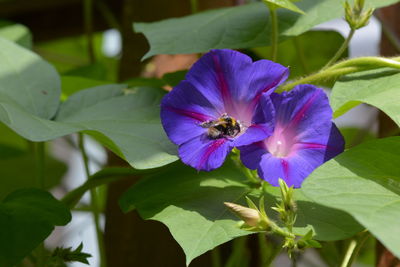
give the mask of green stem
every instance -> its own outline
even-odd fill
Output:
[[[121,26],[118,20],[109,7],[104,1],[95,1],[95,6],[97,9],[101,14],[106,22],[108,23],[109,27],[117,29],[121,34]]]
[[[211,252],[212,263],[212,267],[222,267],[220,251],[219,247],[215,247]]]
[[[329,68],[330,69],[335,69],[352,66],[362,66],[367,67],[370,69],[384,67],[388,67],[393,68],[400,69],[400,57],[385,58],[383,57],[358,57],[360,58],[355,58],[340,62]]]
[[[247,245],[247,236],[244,236],[234,239],[232,243],[232,251],[227,260],[224,266],[226,267],[243,266],[248,266],[247,261],[248,263],[249,257]]]
[[[260,259],[261,261],[260,266],[263,267],[269,267],[274,260],[279,254],[283,248],[282,245],[278,245],[278,246],[271,241],[268,241],[267,235],[264,233],[259,233],[258,236],[258,241],[260,252]]]
[[[84,26],[87,39],[87,44],[89,59],[89,61],[92,65],[95,61],[94,45],[93,36],[93,0],[84,0],[83,3]]]
[[[245,167],[240,159],[240,154],[239,150],[235,149],[234,148],[231,158],[237,167],[242,170],[242,171],[248,179],[250,183],[256,185],[256,186],[260,186],[262,181],[254,172],[249,169]]]
[[[35,147],[36,157],[35,155],[36,161],[36,172],[37,182],[38,188],[43,189],[45,188],[45,143],[43,142],[37,142],[36,144],[35,142]]]
[[[336,53],[331,59],[322,69],[326,69],[327,68],[333,64],[340,58],[347,48],[350,42],[353,37],[356,30],[355,29],[351,29],[349,34],[339,49]]]
[[[265,264],[270,256],[268,252],[266,233],[258,233],[257,238],[258,236],[258,243],[260,258],[260,266],[265,266]]]
[[[291,257],[291,266],[293,267],[297,267],[297,256],[296,258],[297,254],[296,256],[294,252]]]
[[[283,86],[280,90],[281,91],[288,91],[290,90],[297,85],[302,84],[307,84],[316,83],[324,80],[328,80],[334,78],[359,71],[365,70],[365,68],[350,67],[346,67],[348,68],[344,68],[335,70],[328,70],[316,73],[287,84]]]
[[[130,175],[142,175],[156,172],[159,169],[138,170],[131,168],[107,168],[102,170],[90,176],[90,178],[83,184],[72,191],[65,195],[61,201],[67,205],[70,209],[74,208],[81,198],[87,191],[95,188],[99,186],[108,184],[112,182]]]
[[[278,26],[278,21],[276,7],[274,7],[271,3],[269,6],[268,4],[270,14],[271,24],[271,59],[272,61],[276,61],[278,52],[278,33],[279,35]]]
[[[362,233],[356,238],[351,240],[349,244],[340,267],[350,267],[357,256],[360,250],[369,236],[369,232],[366,231]]]
[[[321,81],[327,80],[338,77],[344,75],[362,71],[380,68],[385,67],[400,69],[400,57],[389,58],[377,57],[360,57],[340,62],[328,68],[321,71],[299,79],[294,81],[290,83],[285,84],[279,91],[286,91],[290,90],[297,85],[301,84],[310,83],[317,83]]]
[[[255,173],[255,172],[249,169],[244,166],[242,166],[242,170],[251,183],[258,187],[259,186],[261,186],[262,181]]]
[[[292,232],[285,231],[285,230],[281,228],[277,225],[274,222],[270,221],[271,232],[286,238],[293,239],[297,238],[296,237]]]
[[[37,186],[41,189],[45,189],[45,143],[43,142],[38,142],[36,143],[35,144],[35,150],[36,168]],[[37,251],[37,262],[36,266],[40,267],[44,267],[46,263],[46,252],[44,240],[38,247],[36,251]]]
[[[91,202],[93,217],[97,236],[99,252],[100,256],[100,262],[101,262],[100,266],[105,267],[106,267],[106,259],[103,234],[100,224],[100,218],[99,201],[96,189],[95,188],[91,188],[90,190]],[[83,160],[85,170],[87,178],[88,180],[90,177],[89,162],[87,154],[84,145],[84,137],[82,133],[79,133],[79,146]]]
[[[191,13],[194,14],[198,12],[198,1],[196,0],[190,0],[191,6],[190,4],[191,8]]]
[[[304,71],[304,73],[308,74],[309,72],[309,70],[306,62],[308,61],[306,60],[303,47],[298,36],[297,36],[293,38],[293,42],[296,50],[296,52],[299,58],[300,62],[301,65]]]

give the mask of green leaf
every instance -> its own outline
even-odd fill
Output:
[[[246,231],[240,230],[237,223],[238,219],[231,214],[223,204],[223,202],[231,202],[246,205],[245,196],[248,194],[259,197],[261,193],[259,189],[255,189],[246,184],[246,179],[242,172],[228,161],[223,167],[211,172],[198,172],[191,168],[178,163],[166,168],[160,172],[143,179],[125,193],[120,200],[120,205],[123,211],[127,212],[136,208],[143,218],[160,221],[168,227],[172,235],[184,250],[188,264],[196,257],[215,247],[236,237],[253,233]],[[340,211],[310,202],[306,197],[302,196],[300,191],[296,190],[296,195],[298,199],[299,215],[295,230],[301,234],[305,234],[311,229],[315,230],[317,239],[322,240],[336,240],[348,237],[361,230],[360,226],[351,217]],[[271,216],[276,216],[276,212],[270,209],[278,202],[279,188],[272,188],[265,193],[266,208]],[[337,218],[341,218],[338,223]]]
[[[351,215],[366,228],[390,250],[398,257],[400,257],[400,231],[398,225],[400,218],[400,170],[399,163],[400,137],[393,137],[368,142],[355,147],[345,152],[334,159],[326,163],[313,172],[305,181],[302,187],[303,192],[310,198],[319,204],[345,211]],[[339,216],[337,221],[342,220]]]
[[[63,75],[72,76],[82,77],[90,79],[101,80],[102,80],[106,77],[107,73],[107,69],[106,68],[103,64],[99,63],[95,63],[93,64],[85,65],[68,71],[63,73]]]
[[[57,247],[52,254],[50,259],[49,260],[49,265],[52,266],[60,266],[64,264],[66,262],[78,262],[83,263],[89,265],[88,258],[93,257],[89,254],[84,252],[82,252],[83,247],[83,243],[81,243],[74,251],[71,246],[67,248]]]
[[[8,146],[23,151],[27,149],[28,143],[28,142],[9,128],[4,124],[0,122],[0,133],[1,131],[0,140],[0,144],[4,146]]]
[[[271,29],[268,8],[262,3],[252,3],[250,4],[207,11],[180,18],[176,18],[150,23],[135,23],[134,26],[135,31],[143,33],[149,41],[151,49],[144,57],[145,58],[158,54],[170,54],[207,52],[211,49],[222,48],[230,48],[234,49],[258,47],[270,44],[270,31]],[[320,23],[344,16],[344,9],[339,0],[304,0],[298,3],[298,7],[306,13],[306,15],[301,15],[285,9],[279,9],[278,13],[280,37],[281,42],[286,38],[299,35],[309,30]],[[395,3],[398,0],[369,0],[369,4],[376,8]]]
[[[14,42],[26,48],[31,49],[32,45],[32,37],[30,32],[28,28],[23,25],[10,23],[11,22],[0,21],[0,37],[1,37]]]
[[[343,136],[345,140],[345,149],[348,149],[355,146],[360,144],[366,141],[372,140],[376,138],[376,136],[372,133],[365,129],[355,128],[340,128],[340,131]]]
[[[155,88],[137,88],[133,90],[126,90],[124,85],[105,85],[82,91],[72,95],[60,107],[60,87],[59,76],[51,66],[36,55],[4,39],[0,39],[0,61],[8,63],[0,66],[0,121],[28,140],[35,141],[48,141],[74,132],[85,131],[92,134],[119,155],[124,158],[134,167],[143,169],[157,167],[167,164],[176,160],[176,148],[168,139],[161,125],[159,115],[159,102],[165,92]]]
[[[8,112],[8,106],[12,101],[12,104],[24,109],[28,113],[42,118],[49,119],[54,116],[58,108],[60,93],[60,82],[58,74],[53,67],[46,62],[42,60],[35,54],[7,40],[0,38],[0,62],[3,62],[0,66],[0,117],[7,118]],[[10,122],[6,124],[12,124],[12,120]]]
[[[309,31],[299,36],[285,41],[279,44],[278,51],[277,62],[285,66],[290,66],[290,77],[296,77],[315,72],[322,68],[335,54],[344,41],[343,36],[337,32],[333,31]],[[271,47],[260,47],[252,49],[259,58],[268,58],[271,54]],[[347,51],[340,57],[342,58],[347,57]],[[324,40],[324,44],[322,47],[319,41]]]
[[[137,209],[143,218],[160,221],[166,225],[175,239],[181,246],[185,252],[187,265],[196,257],[215,247],[236,237],[249,234],[249,232],[239,229],[236,223],[236,219],[222,203],[226,201],[235,202],[241,201],[250,189],[243,184],[242,176],[236,170],[231,168],[219,169],[210,173],[199,173],[194,169],[177,164],[163,172],[152,176],[147,179],[143,179],[125,193],[120,200],[121,209],[126,212],[133,208]]]
[[[352,217],[340,210],[326,207],[315,202],[303,194],[302,189],[294,189],[294,198],[297,204],[297,218],[294,227],[294,233],[301,235],[305,235],[312,229],[315,234],[314,239],[321,241],[332,241],[345,239],[361,231],[362,228]],[[266,191],[267,195],[265,197],[269,207],[274,206],[274,205],[280,197],[279,187],[268,187]],[[270,212],[269,216],[272,217],[272,216],[276,217],[276,212]],[[340,221],[336,219],[340,217]]]
[[[62,100],[66,100],[69,96],[79,91],[89,88],[95,87],[97,86],[109,84],[109,82],[98,80],[91,79],[83,77],[63,75],[62,77],[61,75],[62,89],[62,94],[61,98]]]
[[[276,8],[278,7],[287,9],[301,14],[306,14],[294,4],[293,4],[291,0],[263,0],[263,1],[265,4],[274,6]]]
[[[53,231],[54,227],[67,224],[71,219],[71,215],[68,209],[60,202],[47,192],[37,189],[23,189],[12,193],[5,198],[0,204],[0,227],[3,231],[0,231],[0,266],[13,266],[19,262],[41,243]]]
[[[0,164],[1,162],[1,161],[7,159],[19,156],[25,153],[24,152],[24,151],[16,147],[4,144],[0,144]],[[1,196],[0,197],[1,200]],[[1,188],[0,190],[1,191]],[[1,193],[0,194],[1,195]]]
[[[183,80],[184,80],[187,73],[187,70],[181,70],[176,72],[168,73],[164,74],[162,78],[168,85],[173,87],[177,85]]]
[[[132,78],[125,81],[124,80],[124,84],[126,84],[130,87],[154,87],[159,88],[157,87],[162,87],[165,85],[166,85],[164,81],[160,79],[156,78],[152,78],[136,77],[137,78]]]
[[[176,153],[176,148],[168,139],[161,125],[159,115],[159,105],[163,92],[160,90],[152,88],[143,88],[124,91],[125,85],[105,85],[81,91],[71,96],[60,108],[56,121],[69,124],[90,132],[95,131],[102,135],[94,134],[101,140],[105,140],[100,137],[106,137],[110,139],[112,144],[108,142],[103,143],[120,156],[124,158],[135,168],[142,169],[157,167],[170,163],[177,160]]]
[[[31,153],[27,153],[23,151],[19,151],[19,153],[13,156],[9,154],[7,158],[0,158],[0,179],[1,183],[0,192],[0,200],[4,198],[8,194],[18,189],[37,186],[37,180],[31,175],[35,174],[36,168],[36,162],[34,157]],[[67,168],[63,163],[49,156],[47,156],[45,160],[45,188],[49,189],[59,184]],[[5,148],[0,145],[0,150]]]
[[[400,72],[396,70],[381,69],[381,70],[368,71],[346,76],[339,80],[332,89],[331,102],[332,109],[334,110],[334,116],[337,117],[343,114],[361,103],[366,103],[376,107],[384,112],[396,123],[400,126]]]

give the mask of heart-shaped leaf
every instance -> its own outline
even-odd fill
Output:
[[[7,40],[0,39],[0,61],[7,63],[0,65],[0,120],[6,125],[23,137],[32,141],[48,141],[74,132],[85,131],[93,135],[100,141],[129,162],[133,167],[144,169],[162,166],[176,160],[176,148],[167,138],[161,126],[159,115],[159,103],[164,91],[153,88],[139,88],[132,90],[126,90],[126,85],[105,85],[77,92],[70,97],[60,107],[60,84],[59,77],[53,67],[31,52]]]
[[[157,22],[147,23],[134,23],[134,30],[144,34],[150,43],[150,50],[144,57],[144,59],[157,54],[177,54],[206,52],[211,49],[222,48],[250,48],[264,46],[270,44],[271,30],[270,20],[267,7],[262,3],[258,2],[234,7],[211,10],[180,18],[169,19]],[[298,14],[286,9],[279,9],[278,13],[280,40],[290,37],[296,36],[309,30],[320,23],[344,16],[344,9],[342,4],[337,0],[303,0],[297,3],[298,8],[304,11],[305,15]],[[397,0],[370,0],[366,3],[371,7],[376,8],[392,4],[397,2]]]
[[[9,194],[0,204],[0,227],[3,231],[0,231],[0,266],[8,267],[13,266],[19,262],[41,243],[46,239],[53,230],[55,226],[67,224],[71,219],[71,214],[64,204],[57,200],[50,193],[37,189],[22,189]]]
[[[156,167],[171,163],[177,159],[175,146],[169,141],[162,128],[159,116],[159,103],[163,93],[159,90],[152,88],[143,88],[124,91],[125,85],[107,85],[81,91],[71,96],[60,108],[56,121],[58,121],[90,132],[116,153],[127,160],[134,168],[142,169]],[[106,136],[111,142],[104,139]]]
[[[253,233],[239,229],[237,219],[228,211],[222,202],[231,202],[246,205],[243,197],[247,194],[258,197],[261,193],[260,189],[256,189],[246,184],[246,179],[241,170],[236,168],[234,164],[228,162],[223,167],[211,172],[198,172],[191,168],[178,163],[166,168],[161,172],[141,180],[124,194],[120,200],[120,206],[126,213],[135,207],[143,218],[160,221],[166,225],[175,239],[184,250],[188,264],[196,257],[221,244],[240,236]],[[346,214],[336,209],[328,208],[312,202],[298,191],[296,195],[298,202],[298,219],[295,230],[298,234],[306,234],[310,229],[314,229],[316,236],[319,240],[336,240],[346,238],[360,231],[360,225]],[[270,209],[278,203],[277,192],[272,187],[264,193],[266,205],[270,215],[276,217],[276,213]],[[336,219],[340,217],[340,222]]]
[[[0,37],[4,38],[17,43],[18,44],[29,49],[32,47],[32,37],[30,32],[28,28],[23,25],[19,24],[15,24],[8,22],[4,21],[0,21]]]
[[[293,66],[290,69],[290,77],[296,77],[301,76],[315,72],[322,68],[335,54],[345,40],[340,33],[333,31],[328,31],[324,30],[318,31],[309,31],[294,38],[281,42],[278,47],[277,62],[285,66]],[[271,46],[266,47],[261,47],[250,49],[255,52],[255,54],[261,58],[268,58],[271,54]],[[322,46],[320,44],[320,40],[323,40],[326,45]],[[347,57],[347,51],[341,57]]]
[[[331,104],[334,111],[334,116],[337,117],[343,114],[352,108],[362,103],[366,103],[375,106],[384,112],[396,122],[400,127],[400,71],[397,70],[381,69],[370,71],[362,72],[346,76],[339,80],[332,89]]]
[[[318,203],[344,211],[350,214],[367,229],[398,257],[400,257],[400,229],[398,225],[400,218],[400,154],[400,137],[393,137],[378,140],[370,141],[355,147],[345,152],[334,159],[326,163],[311,174],[302,185],[302,189],[306,196]]]

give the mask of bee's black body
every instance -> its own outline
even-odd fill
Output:
[[[200,125],[204,128],[208,128],[208,137],[212,139],[218,139],[224,137],[235,137],[241,131],[241,127],[240,123],[233,118],[227,115],[228,114],[224,114],[217,120],[204,122]]]

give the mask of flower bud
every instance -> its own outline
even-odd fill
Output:
[[[285,211],[287,212],[291,212],[295,213],[297,211],[297,207],[296,204],[293,199],[293,187],[291,187],[289,188],[286,183],[283,179],[279,179],[278,182],[279,182],[282,200],[282,205]]]
[[[370,8],[363,12],[363,10],[365,2],[364,0],[356,0],[353,7],[352,8],[348,2],[344,2],[345,15],[345,19],[351,28],[351,29],[355,30],[363,27],[367,25],[371,16],[372,16],[374,9]]]
[[[228,202],[224,202],[225,206],[226,206],[236,215],[241,219],[249,226],[253,227],[257,227],[260,221],[261,221],[261,217],[259,211],[251,208],[246,207],[233,203]]]

